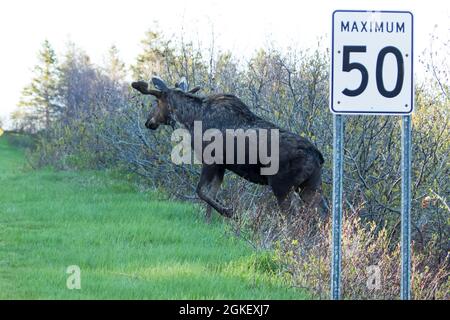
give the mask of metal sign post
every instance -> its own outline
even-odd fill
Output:
[[[333,250],[331,258],[332,269],[331,274],[331,291],[332,299],[336,300],[340,299],[340,282],[341,260],[341,255],[342,205],[343,169],[343,161],[344,129],[344,116],[336,114],[333,117],[333,125],[334,129],[333,136],[333,194],[332,199],[333,203],[332,218],[332,242]]]
[[[402,116],[402,160],[401,168],[402,174],[401,197],[401,299],[406,300],[410,300],[410,269],[411,261],[410,257],[411,251],[410,245],[411,241],[410,204],[411,200],[411,115]]]
[[[337,10],[332,14],[332,45],[331,64],[330,109],[334,114],[333,123],[334,127],[333,140],[333,186],[331,276],[331,299],[340,299],[341,287],[341,246],[343,169],[344,114],[402,115],[402,153],[401,168],[402,172],[401,203],[401,299],[410,299],[410,267],[411,263],[410,252],[411,234],[410,230],[411,174],[411,115],[414,105],[413,58],[413,14],[405,11],[383,11]]]

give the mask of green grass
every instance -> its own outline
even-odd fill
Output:
[[[0,140],[0,299],[301,299],[307,297],[304,292],[290,288],[271,272],[270,264],[264,264],[267,254],[254,252],[244,241],[226,235],[223,221],[218,217],[210,226],[204,223],[197,207],[189,204],[157,200],[158,196],[154,193],[139,193],[128,183],[119,180],[104,172],[57,172],[50,169],[32,171],[26,168],[23,152],[9,145],[4,135]],[[69,290],[66,285],[67,276],[66,270],[69,265],[78,265],[81,270],[81,290]]]

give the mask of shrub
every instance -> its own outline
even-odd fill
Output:
[[[398,299],[400,295],[400,245],[393,241],[391,232],[385,227],[378,227],[375,222],[365,224],[357,214],[345,212],[344,216],[342,234],[342,299]],[[329,221],[322,222],[311,234],[311,227],[305,227],[304,217],[300,216],[295,222],[291,222],[289,227],[290,233],[284,234],[276,240],[274,259],[283,266],[281,275],[288,278],[293,286],[308,288],[317,298],[328,299],[330,292],[331,227]],[[412,257],[412,272],[411,279],[413,299],[449,299],[450,286],[449,255],[442,261],[438,262],[432,251],[436,243],[430,242],[425,250],[421,250],[413,244]]]

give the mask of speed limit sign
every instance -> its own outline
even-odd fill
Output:
[[[340,299],[341,291],[341,251],[344,155],[345,114],[401,115],[402,121],[401,147],[402,151],[401,162],[401,276],[400,291],[402,299],[411,299],[411,181],[412,125],[411,116],[414,106],[413,59],[413,14],[405,11],[381,11],[335,10],[332,16],[332,45],[330,83],[330,108],[333,113],[333,172],[332,215],[331,284],[331,299]]]
[[[331,84],[331,92],[330,107],[332,112],[338,114],[410,114],[414,107],[413,68],[413,17],[410,12],[396,11],[373,11],[337,10],[333,13],[332,42]]]

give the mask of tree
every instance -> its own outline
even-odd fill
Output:
[[[62,112],[61,116],[63,122],[70,118],[79,118],[82,116],[88,116],[94,109],[93,101],[95,97],[97,89],[95,85],[97,81],[99,72],[95,68],[95,66],[91,63],[90,58],[85,52],[73,43],[69,42],[62,62],[59,67],[58,97],[60,103],[62,107]]]
[[[169,47],[170,41],[164,40],[158,32],[149,31],[145,33],[145,38],[141,42],[143,49],[143,53],[139,54],[135,65],[131,66],[133,78],[136,79],[143,79],[148,80],[155,74],[159,75],[163,74],[165,61],[168,55],[173,55],[172,51]]]
[[[98,75],[95,87],[96,89],[96,95],[95,99],[97,107],[105,111],[113,111],[123,106],[126,102],[126,97],[125,93],[129,90],[129,84],[125,84],[125,79],[127,75],[126,65],[121,59],[119,55],[119,51],[115,45],[114,45],[109,48],[103,67]]]
[[[19,110],[13,114],[13,119],[17,122],[21,123],[21,128],[33,131],[44,129],[48,129],[52,120],[56,117],[60,109],[57,100],[57,89],[58,77],[57,60],[56,55],[48,40],[44,40],[42,47],[38,54],[38,63],[33,70],[34,77],[32,79],[30,84],[23,89],[21,99],[19,103]]]
[[[112,81],[116,84],[121,83],[125,78],[127,73],[125,63],[120,59],[119,55],[119,51],[115,45],[112,45],[109,50],[106,58],[105,65],[103,69],[105,73],[110,79]]]

